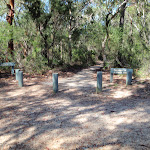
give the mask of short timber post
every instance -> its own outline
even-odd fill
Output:
[[[18,81],[19,87],[23,87],[23,71],[19,71],[18,74]]]
[[[113,73],[111,71],[110,76],[110,83],[114,82],[113,81]]]
[[[100,71],[98,72],[97,73],[97,86],[96,93],[99,94],[97,93],[102,92],[102,72]]]
[[[15,72],[16,80],[18,80],[18,74],[20,69],[15,69]]]
[[[53,73],[53,89],[54,93],[57,93],[58,91],[58,73]]]
[[[12,66],[11,73],[13,76],[14,72],[14,66]]]
[[[131,71],[127,71],[127,72],[126,85],[131,85],[132,79],[132,72]]]

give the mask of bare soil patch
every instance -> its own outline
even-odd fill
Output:
[[[103,72],[103,92],[99,94],[96,94],[96,71],[100,70],[98,65],[80,71],[73,74],[74,73],[60,75],[59,80],[59,92],[55,95],[52,90],[52,85],[51,72],[45,76],[24,76],[24,88],[19,88],[14,76],[6,78],[0,78],[0,150],[51,150],[72,149],[83,150],[88,149],[117,150],[149,150],[150,148],[150,123],[150,84],[149,80],[133,80],[133,84],[130,86],[125,86],[126,76],[115,75],[113,84],[108,82],[110,77],[109,72]]]

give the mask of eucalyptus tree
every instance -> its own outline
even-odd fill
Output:
[[[4,42],[8,43],[7,46],[8,44],[7,48],[5,47],[6,50],[5,53],[7,57],[6,56],[5,61],[9,61],[13,56],[14,51],[13,40],[13,29],[12,24],[13,26],[14,12],[14,0],[9,0],[9,3],[6,3],[8,2],[4,0],[0,2],[0,9],[1,7],[0,15],[1,21],[0,21],[3,25],[5,24],[5,27],[6,29],[4,30],[8,29],[9,30],[9,34],[7,34],[7,32],[6,30],[5,33],[6,31],[5,35],[6,33],[7,37],[6,39],[9,38],[8,42],[7,40]],[[3,26],[1,26],[1,30],[3,33]],[[6,25],[5,22],[6,24],[6,21],[7,21],[9,25],[9,26]],[[7,20],[5,21],[5,19]],[[4,23],[2,23],[3,21]],[[2,43],[1,45],[3,45]]]
[[[40,0],[34,1],[36,0],[24,0],[24,5],[26,9],[35,23],[36,25],[37,30],[39,31],[42,38],[43,48],[44,48],[43,53],[44,57],[48,60],[48,64],[51,66],[53,62],[57,59],[56,56],[60,59],[58,55],[59,50],[55,51],[55,47],[59,47],[57,46],[60,45],[61,53],[61,58],[63,57],[62,48],[63,50],[62,46],[67,44],[69,46],[64,48],[67,49],[66,53],[68,53],[67,60],[68,58],[67,62],[70,63],[72,59],[72,52],[73,44],[77,38],[75,40],[75,37],[79,36],[81,32],[80,33],[82,26],[82,19],[83,11],[85,8],[90,2],[89,0],[78,1],[70,0],[59,0],[53,1],[49,0],[49,3],[44,3],[44,2]],[[66,43],[63,44],[62,41]]]
[[[99,7],[99,11],[98,14],[100,18],[100,20],[105,27],[106,34],[103,40],[102,45],[102,53],[104,64],[105,66],[106,60],[106,45],[109,50],[110,48],[109,42],[110,38],[109,36],[110,32],[109,34],[110,30],[109,32],[111,25],[111,22],[118,16],[116,15],[120,16],[119,27],[120,32],[123,32],[124,20],[126,7],[128,2],[128,0],[124,0],[120,1],[116,0],[111,1],[107,0],[99,1],[95,0],[94,2],[95,2],[98,10]],[[121,66],[121,62],[119,60],[117,55],[116,54],[116,59]],[[120,42],[120,46],[121,44],[122,39]],[[119,34],[122,35],[122,33]]]
[[[142,45],[146,47],[145,40],[147,44],[148,42],[148,34],[149,32],[144,32],[144,28],[145,29],[147,29],[145,31],[148,31],[148,24],[147,26],[148,21],[148,17],[149,13],[148,14],[149,8],[149,4],[150,2],[148,0],[140,1],[142,0],[135,1],[137,0],[120,0],[122,1],[116,0],[99,0],[95,0],[93,1],[96,7],[96,12],[99,20],[104,27],[105,29],[105,35],[102,42],[102,52],[104,63],[106,62],[106,58],[111,59],[109,58],[113,58],[114,65],[118,65],[123,67],[123,66],[128,62],[126,57],[130,58],[130,51],[127,57],[126,50],[125,44],[126,42],[125,40],[131,32],[127,33],[131,25],[132,27],[132,35],[133,35],[133,31],[137,30],[139,33],[139,37],[140,35]],[[128,40],[126,40],[130,42],[126,44],[131,46],[131,42]],[[132,37],[133,40],[133,36]]]
[[[14,15],[14,0],[9,0],[9,4],[7,4],[7,6],[9,10],[9,11],[6,17],[7,22],[12,26]],[[14,45],[13,47],[13,35],[12,36],[12,37],[8,43],[8,49],[13,56]],[[12,30],[11,33],[12,35],[13,33],[13,32]]]

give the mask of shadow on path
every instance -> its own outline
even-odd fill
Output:
[[[102,94],[95,94],[95,80],[93,77],[95,67],[90,67],[92,68],[81,70],[83,71],[77,73],[74,77],[60,80],[60,91],[56,94],[52,94],[52,85],[42,84],[33,84],[20,89],[21,88],[14,89],[14,86],[10,86],[11,91],[4,91],[1,94],[3,98],[0,98],[1,105],[0,106],[0,149],[18,150],[21,149],[25,150],[44,149],[94,149],[98,148],[105,149],[135,149],[133,150],[150,149],[150,134],[146,134],[150,132],[150,99],[131,99],[131,97],[122,98],[118,99],[106,97]]]

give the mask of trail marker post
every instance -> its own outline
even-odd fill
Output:
[[[132,79],[132,72],[130,71],[127,72],[126,85],[131,85]]]
[[[15,72],[16,80],[18,80],[18,74],[20,70],[21,69],[15,69]]]
[[[52,77],[53,81],[53,92],[56,93],[58,92],[58,73],[53,73]]]
[[[19,71],[18,74],[18,81],[19,87],[23,87],[23,71]]]
[[[101,92],[102,92],[102,72],[100,71],[98,72],[97,73],[97,85],[96,92],[97,94]]]

